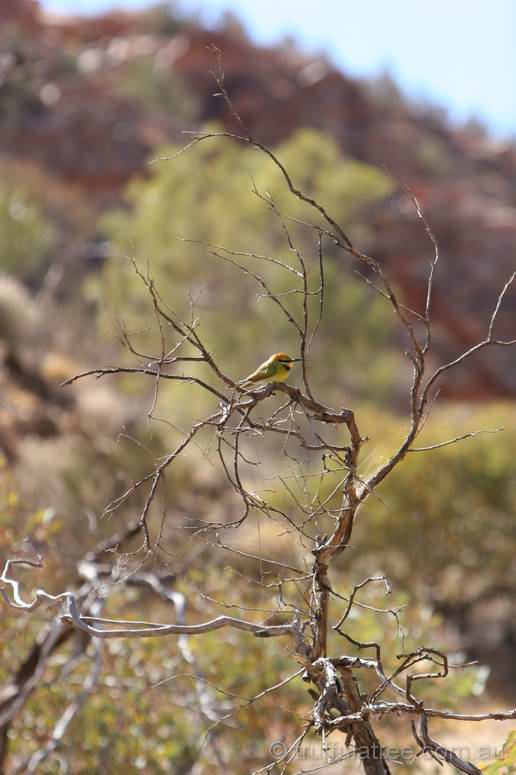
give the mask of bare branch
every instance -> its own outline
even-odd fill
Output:
[[[487,433],[492,434],[501,432],[505,428],[501,427],[494,429],[482,429],[475,431],[469,432],[446,441],[423,447],[412,447],[407,450],[407,452],[424,452],[442,448],[463,440]]]

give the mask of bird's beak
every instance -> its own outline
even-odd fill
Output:
[[[301,362],[302,360],[302,358],[296,358],[292,359],[292,362]]]

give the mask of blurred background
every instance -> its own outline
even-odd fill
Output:
[[[119,340],[124,331],[133,332],[140,351],[159,354],[159,341],[147,295],[128,258],[149,269],[166,301],[188,318],[193,301],[208,342],[234,379],[244,376],[273,351],[295,348],[295,338],[246,278],[184,238],[288,258],[281,230],[252,190],[252,181],[292,217],[307,218],[307,210],[289,197],[271,164],[257,152],[221,141],[203,144],[169,163],[148,161],[176,153],[188,139],[182,130],[236,128],[208,73],[215,67],[212,43],[222,51],[226,88],[244,121],[256,137],[276,150],[301,188],[322,201],[364,251],[379,259],[407,304],[421,311],[433,248],[402,182],[418,196],[441,249],[434,308],[434,367],[483,339],[499,292],[516,265],[516,178],[515,5],[507,0],[485,4],[436,0],[427,11],[408,1],[350,3],[232,0],[150,4],[141,0],[113,3],[103,0],[1,0],[0,15],[0,549],[6,554],[29,536],[47,559],[36,583],[59,590],[71,582],[83,551],[137,513],[138,502],[129,504],[108,521],[98,518],[106,504],[152,464],[208,406],[205,397],[179,387],[158,396],[159,422],[148,422],[153,386],[134,378],[84,382],[63,390],[59,384],[82,369],[135,362]],[[516,684],[516,488],[514,472],[516,359],[509,347],[482,351],[445,380],[422,439],[429,443],[479,429],[505,428],[407,461],[383,489],[357,533],[353,568],[341,568],[340,584],[350,587],[372,573],[387,573],[399,604],[409,603],[405,621],[410,637],[480,663],[478,669],[458,675],[437,699],[471,709],[515,704]],[[327,248],[327,313],[314,344],[311,367],[318,394],[326,405],[353,406],[370,441],[363,464],[365,472],[377,466],[402,435],[407,422],[410,364],[403,354],[405,342],[387,303],[334,250]],[[146,692],[151,664],[154,684],[178,666],[173,644],[114,645],[108,659],[108,683],[70,728],[62,753],[74,772],[108,771],[207,772],[211,764],[197,749],[199,731],[188,724],[188,685],[171,712],[169,688]],[[233,517],[236,508],[217,469],[204,464],[203,449],[184,458],[172,481],[177,513]],[[198,591],[220,600],[230,596],[236,573],[217,551],[202,554],[202,565],[184,569],[177,586],[194,602],[191,621],[220,613]],[[242,644],[241,662],[228,664],[220,638],[208,636],[199,657],[213,682],[249,696],[265,687],[243,664],[263,663],[262,644]],[[39,745],[70,687],[61,684],[33,697],[9,732],[13,755],[23,758]],[[246,723],[267,740],[272,726],[278,739],[291,731],[272,699],[267,714],[245,711],[240,732],[232,731],[230,771],[246,772],[267,754],[245,741]],[[0,675],[7,683],[19,656],[29,649],[41,623],[8,616],[9,640]],[[381,633],[395,655],[400,649],[398,630],[365,615],[355,627],[365,639]],[[500,339],[516,337],[516,289],[508,291],[498,321]],[[284,557],[293,551],[271,526],[260,532],[261,554]],[[500,745],[508,729],[490,725],[475,729],[475,744]],[[141,592],[128,602],[112,591],[113,615],[136,613],[145,601]],[[288,663],[267,644],[272,684]],[[316,261],[313,237],[294,227],[297,245]],[[458,744],[471,742],[473,731],[468,727],[446,732]],[[301,685],[286,699],[302,713],[305,694]],[[267,280],[282,291],[283,275],[269,265]],[[243,530],[241,545],[252,548],[257,526]],[[178,534],[170,530],[169,548],[177,547]]]

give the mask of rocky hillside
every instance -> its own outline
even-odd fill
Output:
[[[136,174],[145,174],[145,162],[157,144],[180,139],[180,131],[213,119],[231,125],[222,101],[213,96],[213,82],[208,73],[214,65],[211,43],[222,51],[227,86],[236,107],[251,130],[261,140],[272,145],[288,137],[297,126],[313,126],[335,137],[346,155],[386,168],[408,185],[420,199],[440,245],[442,263],[437,284],[435,345],[440,358],[451,358],[484,335],[495,297],[516,264],[516,145],[493,141],[479,126],[452,127],[441,110],[408,104],[387,76],[369,84],[347,78],[328,59],[309,57],[292,45],[273,48],[255,47],[235,23],[216,30],[206,30],[195,20],[173,16],[160,8],[141,14],[112,14],[94,18],[58,18],[42,14],[33,0],[3,0],[0,11],[0,155],[35,162],[60,181],[79,189],[96,211],[121,200],[125,184]],[[371,216],[375,237],[370,249],[386,264],[403,291],[409,304],[418,307],[424,298],[426,269],[433,250],[411,203],[401,193]],[[448,395],[476,400],[516,395],[516,365],[508,350],[495,353],[481,354],[447,387]],[[508,294],[500,320],[500,336],[514,338],[516,326],[516,290]],[[76,261],[84,260],[84,248]]]

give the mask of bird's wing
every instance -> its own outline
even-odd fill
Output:
[[[269,379],[271,377],[276,373],[275,364],[262,364],[259,368],[248,376],[243,382],[257,382]]]

